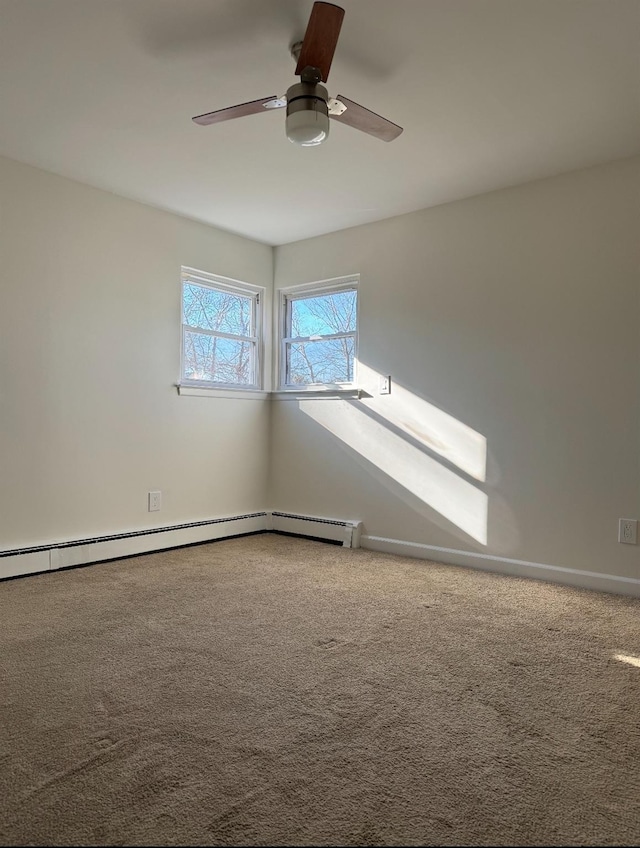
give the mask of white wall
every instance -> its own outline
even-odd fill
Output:
[[[363,520],[366,534],[636,578],[640,577],[640,548],[617,543],[617,519],[640,515],[640,378],[639,287],[640,159],[621,161],[275,249],[277,287],[360,272],[360,382],[372,397],[364,400],[251,401],[177,396],[181,263],[271,288],[272,248],[0,158],[0,549],[262,510],[266,507],[305,514]],[[163,511],[147,513],[146,492],[162,489]],[[392,395],[377,395],[377,373],[392,375]]]
[[[179,372],[180,324],[180,268],[182,264],[269,287],[272,279],[272,248],[7,160],[0,159],[0,549],[256,511],[266,508],[268,401],[179,397],[175,387]],[[158,489],[164,494],[162,511],[147,513],[147,491]]]
[[[367,401],[311,400],[273,402],[271,508],[305,514],[363,520],[365,534],[635,578],[640,577],[640,548],[617,543],[618,517],[639,517],[640,355],[639,302],[640,159],[633,158],[276,248],[275,288],[360,272],[360,350],[362,385],[374,396]],[[392,375],[392,395],[377,396],[377,373]],[[486,472],[483,476],[483,451],[486,447]]]

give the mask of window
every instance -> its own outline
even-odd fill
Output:
[[[224,280],[202,272],[182,269],[182,362],[181,383],[196,386],[251,389],[260,387],[259,366],[260,290],[247,284]]]
[[[300,287],[282,293],[281,386],[285,389],[300,387],[347,387],[354,386],[357,336],[357,280],[349,280],[333,286],[319,285]]]

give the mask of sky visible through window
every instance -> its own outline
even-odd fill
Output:
[[[290,338],[302,340],[287,343],[286,383],[290,385],[308,385],[330,383],[351,383],[354,377],[355,341],[357,306],[357,292],[353,289],[314,296],[291,298],[289,302],[288,323],[287,331]],[[337,338],[322,338],[338,334],[350,334]]]
[[[256,385],[256,349],[254,319],[254,296],[186,281],[183,285],[183,378],[234,386]],[[351,384],[354,379],[357,291],[350,289],[288,299],[287,334],[292,341],[286,343],[286,384],[291,385]]]
[[[183,337],[184,354],[183,361],[183,375],[186,379],[206,381],[230,385],[254,385],[255,342],[198,332],[202,329],[246,338],[253,335],[253,297],[185,282],[183,286],[183,308],[184,322],[190,329],[185,329]]]
[[[190,283],[185,283],[183,292],[183,306],[185,323],[194,328],[202,328],[246,337],[251,335],[252,309],[252,297],[197,285]]]

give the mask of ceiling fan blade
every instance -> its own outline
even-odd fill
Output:
[[[330,118],[362,131],[386,142],[392,141],[403,132],[403,128],[354,102],[338,94],[336,100],[347,108],[339,113],[330,111]]]
[[[234,106],[197,116],[192,119],[195,123],[203,126],[249,115],[268,111],[286,106],[286,97],[280,97],[273,96]]]
[[[336,47],[345,12],[342,8],[333,4],[324,2],[315,2],[310,16],[300,52],[295,73],[300,76],[306,67],[313,67],[319,69],[322,81],[326,83]]]

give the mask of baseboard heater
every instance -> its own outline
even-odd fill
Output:
[[[57,541],[39,545],[10,550],[0,551],[0,579],[81,565],[237,536],[266,532],[268,523],[268,514],[263,512],[185,523],[181,524],[68,541]]]
[[[305,537],[336,543],[346,547],[356,548],[360,547],[361,521],[348,521],[300,515],[276,511],[272,511],[268,514],[270,518],[269,528],[272,532]]]

